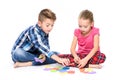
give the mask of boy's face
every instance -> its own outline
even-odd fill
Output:
[[[93,23],[91,23],[89,19],[84,19],[82,18],[78,20],[79,29],[81,30],[81,34],[85,35],[90,32],[91,28],[92,25],[93,27]]]
[[[54,21],[50,19],[44,19],[44,21],[40,22],[42,21],[38,21],[38,23],[42,29],[46,34],[50,34],[48,33],[53,29]]]

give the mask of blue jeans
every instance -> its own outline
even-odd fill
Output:
[[[43,63],[37,62],[36,62],[34,58],[39,56],[41,54],[35,53],[36,54],[28,52],[27,52],[21,48],[17,48],[16,50],[12,52],[12,60],[15,62],[27,62],[31,61],[32,63],[32,65],[42,65],[47,64],[58,63],[56,61],[50,58],[49,59],[46,55],[46,59]]]

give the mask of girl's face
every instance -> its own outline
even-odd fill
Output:
[[[48,33],[53,29],[54,21],[50,19],[45,19],[43,22],[39,21],[38,22],[39,25],[46,34],[50,34]]]
[[[81,30],[81,34],[84,35],[88,34],[90,32],[92,25],[93,27],[93,22],[89,22],[91,21],[89,19],[85,19],[81,18],[78,20],[79,29]]]

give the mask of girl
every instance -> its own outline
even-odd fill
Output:
[[[78,20],[78,22],[79,28],[74,30],[74,35],[71,47],[71,51],[73,58],[74,56],[74,61],[77,65],[77,67],[81,68],[85,67],[96,68],[100,68],[103,66],[99,65],[104,62],[106,58],[106,56],[102,53],[100,52],[99,41],[99,29],[95,27],[94,28],[94,24],[93,13],[91,11],[87,10],[83,10],[80,14]],[[75,52],[76,48],[77,44],[78,44],[78,50],[76,51]]]

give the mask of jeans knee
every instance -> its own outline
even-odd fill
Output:
[[[19,59],[19,57],[24,56],[23,54],[23,50],[19,48],[17,48],[14,52],[13,50],[12,57],[14,61],[15,59],[15,61]]]

